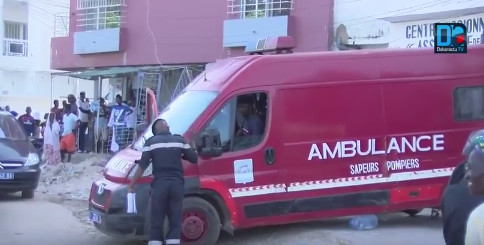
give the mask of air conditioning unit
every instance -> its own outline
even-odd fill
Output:
[[[9,42],[8,45],[8,52],[7,52],[9,56],[25,56],[25,43],[19,42]]]

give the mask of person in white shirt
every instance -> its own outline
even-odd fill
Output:
[[[128,105],[129,107],[132,111],[133,112],[125,116],[125,123],[127,130],[127,134],[128,134],[127,138],[128,142],[132,142],[134,137],[134,134],[137,123],[137,116],[135,107],[135,103],[133,101],[129,101]]]
[[[79,125],[79,120],[77,116],[71,112],[71,105],[67,104],[64,108],[63,125],[63,129],[62,136],[60,141],[61,161],[64,162],[66,153],[68,157],[67,161],[70,162],[71,158],[71,155],[75,152],[76,148],[76,142],[75,133]]]
[[[84,90],[80,93],[80,98],[77,104],[79,111],[79,120],[80,122],[78,134],[79,144],[79,151],[77,152],[81,153],[86,152],[86,132],[88,128],[89,124],[90,114],[91,114],[89,101],[86,99]]]
[[[475,149],[470,153],[467,164],[467,170],[466,176],[468,180],[468,188],[471,194],[483,196],[484,194],[484,136],[476,140],[481,142],[476,143]],[[471,213],[468,218],[467,223],[466,230],[465,245],[484,245],[484,203],[476,207]]]

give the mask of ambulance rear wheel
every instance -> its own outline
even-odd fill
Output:
[[[407,214],[411,217],[414,217],[420,213],[423,209],[411,209],[407,210],[402,211]]]
[[[201,198],[195,197],[188,197],[184,199],[183,206],[182,238],[182,244],[187,245],[215,245],[220,235],[221,227],[220,219],[216,209],[208,202]]]

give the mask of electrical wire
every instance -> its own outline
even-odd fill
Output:
[[[150,13],[150,0],[146,0],[147,7],[146,22],[147,27],[151,35],[153,40],[155,57],[157,62],[157,64],[161,66],[162,64],[158,56],[158,46],[156,38],[154,33],[151,28],[149,19]]]

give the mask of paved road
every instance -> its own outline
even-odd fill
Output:
[[[440,220],[430,220],[426,214],[413,218],[398,214],[384,216],[380,220],[380,225],[378,229],[370,231],[354,231],[347,228],[347,220],[342,219],[265,228],[259,228],[235,232],[235,236],[222,235],[218,245],[308,245],[316,244],[339,245],[370,245],[388,243],[394,245],[440,245],[444,244],[442,237]],[[24,245],[28,244],[43,245],[140,245],[144,243],[129,241],[119,241],[93,232],[72,215],[70,210],[58,204],[45,201],[38,197],[31,200],[22,200],[16,196],[0,196],[0,245]]]
[[[59,205],[50,202],[44,201],[37,197],[32,200],[22,200],[16,196],[10,195],[8,196],[0,196],[0,245],[25,245],[29,244],[42,245],[112,245],[116,244],[123,245],[137,245],[136,243],[117,241],[109,238],[92,235],[86,232],[86,227],[73,216],[71,211]]]

